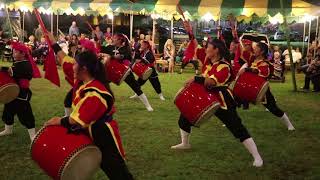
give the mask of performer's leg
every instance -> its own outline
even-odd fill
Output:
[[[165,99],[162,93],[161,86],[160,82],[158,77],[157,76],[155,77],[150,77],[149,80],[152,85],[154,89],[157,93],[159,96],[161,100],[165,100]]]
[[[194,68],[196,72],[197,75],[198,73],[199,62],[197,60],[193,60],[191,61],[194,66]]]
[[[29,136],[31,141],[32,141],[35,135],[35,120],[30,103],[29,101],[24,101],[20,100],[20,101],[17,113],[18,118],[22,125],[26,127],[28,130]]]
[[[102,157],[101,168],[104,172],[109,178],[111,180],[129,180],[133,179],[133,178],[127,167],[125,162],[118,149],[112,134],[109,129],[106,125],[105,123],[96,123],[92,125],[91,130],[94,142],[99,148],[102,154]]]
[[[71,107],[72,107],[72,103],[73,89],[71,88],[66,95],[65,99],[64,100],[64,106],[65,112],[65,116],[70,116],[71,112],[72,112]]]
[[[144,80],[140,78],[139,77],[137,81],[140,86],[140,87],[145,84],[145,82],[148,80]],[[135,92],[135,94],[129,97],[131,99],[138,98],[138,96]]]
[[[153,111],[153,109],[150,104],[146,96],[142,91],[141,88],[138,83],[135,79],[133,74],[131,73],[130,73],[125,80],[125,81],[138,96],[139,98],[143,103],[147,109],[149,111]]]
[[[132,90],[139,96],[144,93],[142,91],[141,88],[138,83],[135,79],[133,74],[132,73],[131,71],[127,77],[126,77],[125,81]]]
[[[263,161],[259,153],[255,143],[251,137],[245,126],[242,123],[240,118],[237,113],[235,108],[231,108],[227,110],[224,110],[220,108],[215,114],[226,126],[233,135],[234,137],[239,139],[250,153],[254,159],[253,166],[260,167],[263,165]]]
[[[191,124],[186,118],[181,115],[180,116],[178,123],[180,128],[181,142],[181,143],[174,146],[171,146],[171,149],[190,149],[191,147],[190,142],[189,144],[189,139],[191,131]]]
[[[188,63],[185,63],[182,61],[180,72],[179,71],[180,74],[183,73],[184,68],[185,68]]]
[[[294,126],[293,126],[288,117],[277,105],[273,95],[272,94],[269,88],[268,91],[266,93],[266,104],[263,104],[270,112],[281,119],[283,123],[287,126],[288,130],[295,130]]]
[[[14,118],[15,113],[16,115],[16,109],[15,105],[17,100],[13,100],[13,101],[4,105],[3,116],[2,114],[2,119],[5,125],[5,129],[1,132],[0,131],[0,136],[3,136],[12,134],[13,130]]]
[[[320,74],[318,75],[317,75],[311,78],[311,80],[313,84],[314,88],[313,91],[316,92],[320,92]]]

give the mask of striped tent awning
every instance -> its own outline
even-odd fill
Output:
[[[149,13],[157,14],[164,18],[172,18],[173,15],[177,14],[176,5],[179,3],[184,11],[186,16],[192,18],[198,18],[205,17],[215,19],[222,17],[224,18],[231,14],[238,17],[250,17],[254,15],[261,17],[268,15],[272,17],[280,13],[282,14],[280,6],[280,0],[191,0],[137,0],[136,4],[126,0],[18,0],[3,0],[9,9],[19,9],[23,11],[30,11],[34,8],[39,8],[40,12],[45,13],[53,12],[55,13],[78,14],[82,15],[86,14],[103,15],[110,14],[113,12],[138,13],[142,14]],[[306,14],[320,14],[320,10],[318,1],[310,0],[283,0],[284,4],[285,15],[298,16]]]

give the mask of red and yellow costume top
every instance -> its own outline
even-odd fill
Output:
[[[215,62],[216,63],[206,65],[203,71],[202,76],[206,78],[210,78],[214,80],[216,83],[215,88],[209,90],[216,91],[219,95],[219,99],[221,106],[221,108],[226,110],[229,107],[234,105],[235,103],[234,101],[232,92],[228,87],[232,79],[232,72],[230,64],[224,60],[219,60],[221,61]]]
[[[103,121],[110,131],[112,135],[119,152],[124,159],[124,151],[122,145],[117,122],[112,119],[112,115],[115,111],[115,108],[113,106],[114,100],[112,95],[102,83],[96,80],[93,80],[89,82],[80,86],[76,91],[73,99],[72,106],[73,110],[71,114],[70,113],[70,118],[74,120],[84,128],[88,128],[89,133],[92,139],[93,138],[91,130],[91,125],[98,121]]]
[[[74,86],[74,77],[73,66],[75,63],[75,59],[69,56],[65,56],[62,60],[62,68],[65,75],[65,78],[68,83],[72,86]]]
[[[267,60],[261,59],[258,59],[254,60],[251,64],[250,68],[258,70],[258,75],[264,78],[265,78],[269,77],[270,73],[270,70],[269,63],[265,61]]]
[[[222,61],[214,62],[216,63],[206,65],[204,69],[203,68],[203,72],[202,76],[208,78],[214,79],[216,82],[216,86],[228,86],[228,84],[227,84],[231,76],[231,69],[229,63],[223,60]]]

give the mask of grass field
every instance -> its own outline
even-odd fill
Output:
[[[181,75],[177,74],[159,74],[166,101],[160,101],[150,84],[146,83],[143,89],[155,111],[147,112],[140,101],[128,99],[133,93],[125,83],[120,86],[111,85],[117,100],[116,101],[117,112],[115,116],[119,123],[123,142],[127,157],[127,162],[130,170],[136,179],[148,180],[161,179],[195,179],[315,179],[320,179],[320,118],[319,114],[320,106],[320,94],[311,93],[292,92],[291,74],[287,74],[287,81],[283,83],[272,83],[271,87],[280,107],[287,112],[296,128],[295,132],[288,132],[285,127],[279,120],[260,105],[256,106],[251,105],[250,109],[245,111],[241,109],[238,111],[244,123],[255,140],[260,152],[264,159],[264,166],[258,169],[251,166],[252,158],[240,143],[232,137],[230,133],[217,118],[213,118],[199,129],[194,127],[191,137],[192,150],[186,151],[173,151],[169,147],[181,141],[177,122],[179,114],[173,102],[175,94],[188,78],[194,75],[190,71]],[[0,179],[17,180],[36,180],[49,179],[30,158],[29,139],[26,129],[16,120],[13,135],[0,138]],[[63,116],[63,99],[69,88],[61,75],[62,88],[57,88],[44,79],[36,79],[32,81],[33,96],[31,101],[36,121],[36,127],[40,128],[46,120],[54,116]],[[107,179],[103,172],[99,171],[93,179]],[[299,88],[302,84],[304,76],[298,73],[297,77]],[[4,106],[0,105],[0,115]],[[1,130],[4,123],[0,123]]]

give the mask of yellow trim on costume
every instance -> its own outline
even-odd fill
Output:
[[[210,65],[206,65],[206,69],[204,73],[203,74],[204,77],[208,77],[209,70],[210,72],[212,68],[212,66]]]
[[[119,152],[123,159],[125,159],[122,155],[122,153],[121,153],[119,145],[116,137],[114,133],[113,129],[109,123],[107,122],[105,123],[109,129],[111,133],[115,143]]]
[[[221,106],[222,109],[227,110],[227,106],[223,95],[221,91],[219,91],[219,94],[222,101]]]
[[[70,63],[74,64],[75,63],[75,59],[69,56],[65,56],[63,59],[63,63]]]
[[[226,67],[227,68],[228,68],[230,67],[226,64],[222,64],[218,65],[219,66],[215,69],[217,69],[217,72],[221,71],[222,69]]]
[[[71,114],[70,115],[71,119],[72,118],[78,123],[82,126],[87,128],[88,126],[89,128],[90,124],[87,124],[80,119],[79,116],[80,116],[79,112],[80,108],[87,98],[94,97],[100,98],[99,99],[105,106],[107,110],[108,108],[108,106],[106,100],[103,98],[102,98],[100,94],[96,92],[87,92],[85,95],[85,97],[81,99],[75,107]]]
[[[95,87],[89,87],[85,88],[82,90],[93,89],[103,94],[106,94],[112,97],[112,96],[108,91],[104,91]]]
[[[216,83],[217,86],[219,83],[217,79],[214,74],[210,76],[209,77],[209,78],[214,80]]]

